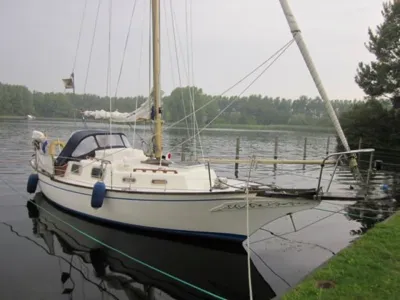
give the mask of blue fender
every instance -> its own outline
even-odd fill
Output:
[[[93,187],[93,190],[91,200],[91,206],[96,209],[102,207],[106,193],[106,187],[104,183],[105,182],[97,181]]]
[[[31,174],[28,179],[27,184],[27,192],[31,194],[36,192],[37,187],[39,178],[38,179],[38,174]]]

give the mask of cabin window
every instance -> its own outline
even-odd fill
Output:
[[[136,179],[132,177],[124,177],[122,181],[125,183],[132,183],[136,182]]]
[[[80,175],[82,170],[82,169],[81,165],[77,164],[72,164],[71,169],[71,173],[76,175]]]
[[[125,135],[121,135],[121,137],[123,141],[123,142],[127,148],[131,147],[130,143],[126,136]]]
[[[92,136],[90,136],[81,141],[74,151],[73,151],[71,156],[74,157],[79,157],[83,155],[93,151],[97,149],[98,147],[95,138]]]
[[[165,185],[167,184],[167,180],[161,179],[154,179],[153,181],[152,179],[152,184],[160,184]]]
[[[110,144],[111,146],[112,147],[124,147],[124,144],[122,140],[120,135],[115,134],[113,135],[97,135],[96,137],[98,144],[100,148],[110,148]]]
[[[93,167],[91,172],[91,176],[94,178],[101,178],[103,173],[101,168],[97,167]]]

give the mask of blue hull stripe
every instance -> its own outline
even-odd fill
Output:
[[[131,201],[135,201],[156,202],[204,202],[215,201],[218,199],[203,199],[183,200],[168,200],[160,199],[162,200],[144,199],[138,199],[119,197],[107,197],[107,196],[104,198],[109,199],[120,200]],[[44,180],[40,180],[40,182],[58,189],[72,193],[83,195],[91,197],[91,194],[85,193],[80,192],[60,187],[54,185],[43,181]],[[231,198],[233,199],[226,198],[225,199],[221,199],[221,201],[226,201],[239,200],[236,198]],[[66,183],[62,183],[60,184],[69,185]],[[83,188],[90,188],[88,187],[80,187]]]
[[[130,228],[150,231],[154,232],[169,233],[175,234],[183,236],[201,237],[208,238],[217,239],[229,241],[242,242],[246,239],[246,235],[242,235],[223,233],[205,232],[197,231],[177,230],[171,229],[167,229],[152,227],[130,224],[120,222],[112,220],[101,218],[80,212],[66,207],[55,202],[47,197],[46,198],[48,201],[68,212],[84,218],[90,219],[106,224],[110,224]]]

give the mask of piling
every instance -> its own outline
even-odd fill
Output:
[[[306,160],[307,156],[307,137],[305,137],[304,142],[303,158],[304,162]],[[303,169],[304,171],[306,166],[304,163],[303,165]]]
[[[185,140],[183,137],[181,144],[181,161],[185,161],[184,145]]]
[[[236,160],[235,165],[234,169],[235,168],[234,174],[237,179],[238,177],[238,173],[239,165],[238,161],[239,159],[240,143],[240,139],[241,138],[237,137],[236,142],[236,154],[235,158]]]
[[[358,148],[359,150],[362,149],[362,137],[360,137],[359,140],[359,144]],[[361,153],[358,153],[358,160],[361,161]]]
[[[274,159],[277,160],[278,158],[278,136],[275,137],[274,153]],[[277,166],[277,164],[274,164],[274,170],[276,170]]]
[[[329,136],[327,140],[326,155],[329,155],[330,142],[330,138]]]

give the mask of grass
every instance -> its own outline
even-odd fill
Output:
[[[357,300],[366,299],[400,299],[400,214],[398,213],[386,222],[377,225],[356,241],[349,247],[340,252],[323,266],[308,277],[301,283],[282,297],[285,300],[301,300],[324,299],[322,300],[353,299]],[[333,282],[333,287],[325,289],[316,286],[324,281]]]

